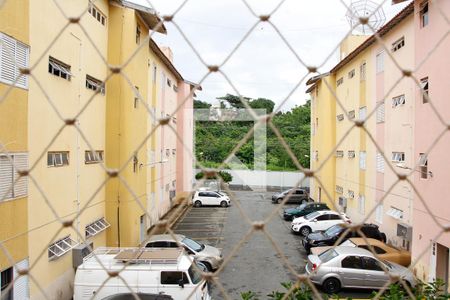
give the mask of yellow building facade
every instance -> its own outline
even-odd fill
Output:
[[[29,41],[28,1],[7,1],[0,10],[0,271],[2,280],[1,285],[0,297],[12,296],[16,299],[29,296],[27,275],[19,277],[17,268],[27,268],[29,264],[28,255],[28,238],[27,234],[28,224],[28,183],[25,177],[19,178],[18,171],[27,169],[28,159],[28,130],[27,126],[28,118],[28,99],[29,81],[26,76],[20,76],[20,68],[27,68],[29,64]]]

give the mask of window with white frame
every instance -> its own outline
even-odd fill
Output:
[[[355,75],[355,69],[352,69],[348,74],[348,78],[350,79],[354,77]]]
[[[363,62],[360,66],[360,81],[365,81],[366,79],[366,62]]]
[[[376,73],[380,73],[384,71],[384,50],[376,55]]]
[[[376,157],[376,168],[377,172],[384,173],[384,167],[385,163],[383,155],[379,152],[377,152]]]
[[[352,110],[348,112],[349,119],[351,120],[355,119],[355,110]]]
[[[336,154],[335,152],[336,157],[343,157],[344,155],[344,151],[342,150],[336,150]]]
[[[349,150],[348,153],[348,158],[355,158],[355,151],[353,150]]]
[[[99,150],[91,151],[87,150],[86,152],[85,150],[85,164],[89,164],[98,163],[103,161],[104,153],[104,151],[103,150]]]
[[[397,51],[403,47],[405,46],[405,41],[404,37],[402,37],[396,41],[392,44],[392,52],[396,52]]]
[[[343,84],[343,77],[339,78],[336,82],[336,86],[339,86]]]
[[[15,154],[4,155],[0,155],[0,201],[16,198],[23,197],[27,196],[28,188],[28,177],[20,177],[18,172],[24,170],[28,169],[28,153],[13,153]]]
[[[383,215],[384,213],[383,208],[383,204],[378,204],[376,208],[375,217],[375,221],[381,224],[382,224],[383,220]]]
[[[391,206],[391,207],[386,213],[387,215],[399,220],[402,220],[403,218],[403,210],[401,210]]]
[[[352,199],[354,199],[354,197],[355,195],[353,190],[348,190],[348,197]]]
[[[423,98],[423,103],[428,103],[429,91],[429,84],[428,77],[426,77],[421,79],[421,90]]]
[[[105,95],[105,86],[103,82],[89,75],[86,75],[86,82],[85,84],[86,88],[97,92],[97,91],[103,95]]]
[[[95,6],[91,3],[90,2],[88,9],[89,14],[90,14],[100,23],[105,26],[106,24],[106,16]]]
[[[403,152],[392,152],[392,161],[395,162],[405,162],[405,153]]]
[[[343,121],[344,119],[344,114],[338,114],[336,118],[337,118],[338,121]]]
[[[71,79],[72,73],[70,72],[71,68],[71,66],[60,61],[52,57],[49,57],[49,61],[48,70],[49,73],[67,80],[70,81]]]
[[[423,153],[420,153],[419,158],[420,177],[422,179],[427,179],[428,177],[428,159],[427,154]]]
[[[365,121],[364,120],[366,119],[367,115],[367,107],[363,106],[365,107],[360,107],[359,112],[359,120]]]
[[[343,187],[342,186],[336,185],[336,192],[340,194],[343,194]]]
[[[360,151],[359,154],[359,165],[360,169],[365,170],[366,168],[366,152],[364,151]]]
[[[96,235],[108,228],[110,225],[103,216],[102,218],[98,219],[95,221],[85,226],[85,233],[86,239],[88,238]]]
[[[428,0],[426,0],[421,3],[419,8],[420,10],[420,17],[421,27],[424,27],[428,25],[429,21],[429,9],[428,4],[429,6]]]
[[[17,40],[5,34],[0,32],[0,82],[6,83],[11,85],[15,83],[15,86],[27,89],[28,87],[28,75],[21,75],[20,70],[22,68],[24,69],[29,67],[29,47]]]
[[[376,116],[376,122],[379,123],[384,123],[385,119],[385,106],[384,102],[379,102],[377,103]]]
[[[405,96],[406,95],[402,95],[392,98],[392,107],[394,108],[401,105],[404,105],[406,101]]]
[[[363,195],[359,195],[358,200],[358,212],[363,215],[365,214],[365,196]]]
[[[50,167],[57,167],[69,165],[69,151],[51,151],[53,152],[48,152],[47,157],[47,166]]]
[[[76,242],[71,239],[69,235],[49,245],[48,250],[48,259],[51,260],[55,260],[67,253],[73,248],[76,246]]]

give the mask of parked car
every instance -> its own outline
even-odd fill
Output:
[[[373,248],[374,252],[377,254],[378,258],[399,264],[406,267],[410,266],[411,260],[411,252],[404,250],[395,248],[380,241],[372,238],[367,238],[368,244],[363,238],[355,237],[342,242],[340,246],[352,247],[356,247],[365,249],[370,251],[370,244]],[[318,255],[332,247],[330,246],[324,246],[322,247],[316,247],[311,249],[311,254]]]
[[[334,225],[344,223],[351,223],[351,220],[343,213],[339,213],[334,211],[328,210],[324,210],[322,211],[316,211],[309,214],[303,217],[295,218],[291,224],[291,228],[294,233],[299,233],[304,236],[308,236],[311,232],[325,230]]]
[[[130,293],[123,293],[112,295],[102,299],[100,300],[128,300],[135,299],[134,296],[135,294],[139,300],[173,300],[174,298],[168,295],[160,294],[154,294],[134,293],[128,292]]]
[[[193,256],[199,263],[204,265],[210,271],[216,270],[220,266],[223,261],[223,257],[220,250],[212,246],[206,245],[198,242],[183,235],[175,234],[176,242],[173,236],[165,233],[160,235],[153,235],[144,243],[146,248],[177,248],[178,244],[182,245],[188,254]]]
[[[209,205],[227,207],[231,204],[230,199],[225,193],[212,191],[203,191],[199,190],[201,191],[196,191],[193,197],[193,205],[196,207],[206,206]]]
[[[89,298],[104,299],[114,295],[130,293],[138,293],[146,295],[163,294],[168,296],[155,299],[201,299],[210,300],[208,285],[198,269],[203,268],[199,265],[193,266],[198,263],[188,256],[180,249],[163,249],[123,248],[104,248],[100,247],[83,259],[83,263],[77,268],[74,281],[74,300],[81,300]],[[111,278],[109,274],[120,272],[120,278],[116,277]],[[144,299],[152,299],[147,297]]]
[[[284,191],[280,193],[277,193],[272,196],[272,202],[275,203],[279,203],[283,201],[285,197],[289,197],[287,201],[287,203],[299,203],[301,204],[309,202],[310,200],[308,192],[305,189],[301,188],[294,188],[296,189],[291,189]]]
[[[330,246],[334,245],[339,238],[345,233],[346,229],[342,224],[336,224],[324,231],[313,232],[309,234],[301,241],[306,251],[309,253],[312,247],[325,246],[327,245]],[[367,238],[371,238],[382,241],[386,241],[386,235],[380,231],[378,225],[365,223],[361,225],[360,229],[364,234]],[[352,237],[360,237],[359,232],[355,231],[348,231],[342,241],[344,241]]]
[[[309,255],[306,267],[306,272],[312,282],[321,286],[328,294],[335,294],[342,288],[353,288],[376,289],[382,288],[390,279],[389,273],[401,277],[409,286],[414,287],[416,283],[413,273],[408,269],[398,264],[378,259],[369,251],[361,248],[337,246],[329,249],[318,255]],[[390,273],[385,272],[386,270]]]
[[[310,203],[305,203],[300,205],[300,206],[293,208],[288,208],[284,210],[283,216],[284,220],[291,221],[295,218],[299,217],[304,216],[312,212],[322,210],[329,210],[328,206],[324,203],[314,202]]]

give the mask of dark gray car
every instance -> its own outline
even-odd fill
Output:
[[[305,189],[301,188],[297,188],[295,189],[291,189],[284,191],[280,193],[277,193],[272,196],[272,202],[275,203],[281,203],[284,199],[285,197],[289,197],[287,201],[287,203],[299,203],[301,204],[306,203],[310,200],[308,192]]]

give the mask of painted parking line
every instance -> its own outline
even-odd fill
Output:
[[[221,231],[214,228],[210,228],[212,229],[174,229],[178,232],[216,232]]]

